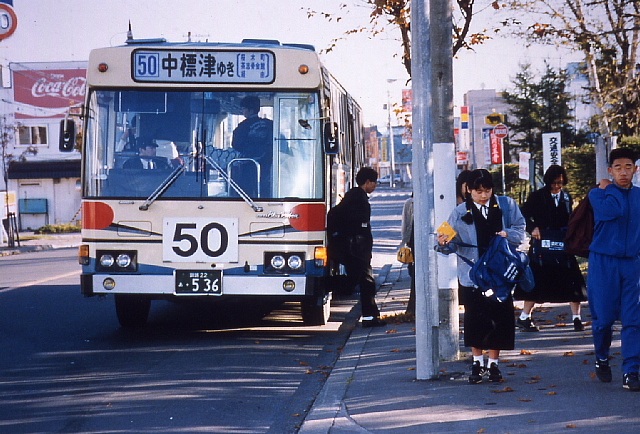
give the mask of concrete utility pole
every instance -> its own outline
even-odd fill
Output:
[[[452,32],[452,9],[449,0],[431,0],[430,8],[432,20],[430,28],[431,38],[431,71],[432,129],[433,149],[438,158],[438,163],[434,168],[434,188],[435,226],[446,220],[456,204],[455,178],[456,174],[453,113],[453,70],[452,66],[453,50],[451,38]],[[457,284],[456,261],[455,255],[437,255],[439,316],[439,355],[442,360],[457,360],[459,356],[459,318]]]
[[[413,123],[413,157],[412,164],[415,172],[414,183],[414,230],[416,254],[415,274],[416,272],[416,371],[417,379],[437,379],[439,372],[439,322],[436,255],[433,246],[435,242],[434,231],[434,198],[432,145],[431,128],[431,50],[430,35],[431,13],[428,7],[429,0],[413,0],[411,11],[411,40],[413,107],[412,117]]]

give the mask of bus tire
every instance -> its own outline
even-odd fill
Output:
[[[319,326],[326,325],[330,315],[331,293],[327,293],[322,297],[317,297],[309,301],[302,301],[301,304],[302,319],[305,326]]]
[[[150,309],[151,301],[149,298],[141,296],[126,294],[115,294],[115,306],[118,319],[121,326],[127,328],[136,328],[143,327],[147,321]]]

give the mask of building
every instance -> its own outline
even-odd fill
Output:
[[[470,169],[483,168],[488,168],[491,164],[490,139],[490,133],[493,128],[493,126],[486,123],[486,117],[493,114],[508,114],[509,107],[502,97],[502,94],[494,89],[484,89],[482,90],[470,90],[464,96],[464,106],[468,108],[468,121],[469,125],[468,146],[468,166]],[[457,150],[467,151],[459,147]],[[463,147],[466,145],[458,143]]]
[[[1,89],[2,97],[0,104],[1,128],[8,133],[2,150],[5,163],[0,169],[6,168],[6,175],[3,171],[0,189],[12,193],[13,206],[17,213],[20,230],[32,230],[47,224],[78,222],[80,217],[80,153],[76,150],[69,152],[60,152],[59,147],[63,122],[75,122],[78,126],[76,131],[80,130],[80,120],[69,115],[84,102],[87,62],[56,62],[51,63],[13,63],[9,64],[10,80],[9,86]],[[6,218],[5,206],[1,215]]]

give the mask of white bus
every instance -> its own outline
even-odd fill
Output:
[[[324,325],[329,318],[331,292],[325,233],[327,209],[352,185],[355,171],[364,165],[364,141],[360,107],[324,67],[312,46],[251,39],[238,43],[169,43],[162,39],[128,40],[127,45],[93,50],[89,60],[82,146],[83,220],[80,253],[82,293],[87,296],[114,295],[117,316],[122,327],[140,327],[147,322],[152,299],[232,300],[255,306],[270,301],[299,301],[305,325]]]

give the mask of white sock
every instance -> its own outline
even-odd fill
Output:
[[[495,363],[497,367],[498,363],[498,359],[494,359],[490,358],[488,360],[488,366],[490,367],[492,363]]]
[[[475,355],[473,356],[474,364],[477,360],[479,362],[482,367],[484,363],[484,359],[483,355],[475,356]]]
[[[520,320],[525,320],[530,319],[531,315],[532,314],[527,314],[523,311],[524,312],[521,312],[520,316]]]
[[[579,315],[573,315],[573,320],[577,319],[581,320],[581,315],[577,314]]]

